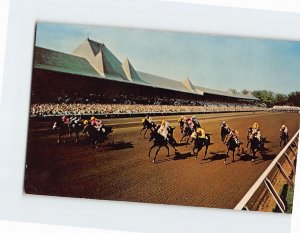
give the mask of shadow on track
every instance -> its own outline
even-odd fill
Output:
[[[134,147],[132,142],[127,142],[121,141],[119,142],[111,142],[113,143],[109,142],[108,145],[108,150],[107,148],[108,152],[110,150],[121,150],[125,149],[134,148]]]

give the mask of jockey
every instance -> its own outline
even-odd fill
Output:
[[[168,128],[170,125],[167,121],[163,120],[162,120],[160,127],[159,127],[157,132],[162,135],[165,139],[167,139],[168,133]]]
[[[186,118],[183,116],[182,116],[178,119],[178,123],[186,121]]]
[[[148,115],[146,115],[145,120],[146,120],[150,123],[152,123],[152,118]]]
[[[192,129],[194,128],[194,124],[192,118],[188,117],[186,120],[186,122],[189,128]]]
[[[258,123],[254,123],[252,127],[252,131],[251,138],[256,137],[260,142],[261,138],[261,131],[260,131]]]
[[[192,116],[192,121],[194,125],[195,128],[200,128],[201,127],[200,124],[199,120],[197,119],[195,115]]]
[[[93,126],[99,131],[100,131],[103,125],[103,123],[101,119],[98,119],[93,116],[92,116],[90,121],[92,126]]]
[[[288,134],[288,128],[284,125],[282,125],[280,129],[280,132],[287,134]]]
[[[205,133],[204,129],[200,128],[198,128],[196,132],[197,134],[196,138],[197,137],[199,137],[201,139],[205,139]]]
[[[239,132],[237,130],[233,129],[232,129],[229,134],[229,137],[227,141],[227,143],[230,139],[231,138],[233,138],[235,140],[236,144],[240,145],[240,142],[238,138],[239,134]]]
[[[84,120],[83,123],[85,125],[86,125],[90,122],[88,120]]]
[[[70,125],[73,123],[77,124],[80,120],[80,117],[75,115],[76,114],[72,114],[72,116],[70,118],[69,126]]]
[[[228,129],[229,127],[229,125],[224,121],[223,120],[220,126],[221,128]]]
[[[70,121],[70,118],[65,115],[63,115],[61,119],[63,123],[68,125]]]

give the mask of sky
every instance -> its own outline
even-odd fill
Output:
[[[42,47],[71,54],[82,42],[88,38],[104,44],[122,63],[127,57],[136,70],[153,74],[179,81],[189,78],[194,85],[221,90],[235,89],[239,91],[246,89],[251,91],[264,89],[279,93],[287,94],[293,91],[300,91],[300,42],[291,41],[235,37],[210,35],[202,34],[147,30],[111,27],[48,23],[38,23],[36,33],[36,45]]]

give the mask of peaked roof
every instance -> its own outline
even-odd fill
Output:
[[[89,76],[124,82],[129,82],[137,84],[177,91],[193,94],[200,95],[210,94],[236,98],[254,100],[259,100],[252,95],[243,95],[239,93],[231,93],[203,87],[194,86],[191,81],[187,78],[182,82],[147,73],[138,71],[137,72],[127,58],[122,64],[115,55],[103,44],[87,39],[72,53],[77,55],[72,55],[39,47],[35,47],[34,68],[39,68],[56,71],[80,75]]]
[[[144,82],[136,71],[133,67],[127,57],[124,62],[122,64],[123,69],[128,79],[129,80],[133,82]]]
[[[85,58],[80,57],[48,49],[40,47],[35,47],[34,54],[34,65],[33,63],[34,68],[38,68],[55,71],[74,74],[79,75],[95,77],[100,77],[98,73],[90,64]]]
[[[185,78],[182,83],[184,84],[186,88],[187,88],[193,92],[195,92],[195,88],[193,84],[191,82],[187,76],[186,80]]]

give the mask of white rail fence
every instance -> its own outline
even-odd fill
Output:
[[[293,156],[297,156],[299,136],[300,132],[300,128],[296,133],[276,157],[264,172],[258,179],[242,199],[236,206],[233,210],[243,210],[241,209],[249,210],[247,204],[251,198],[255,193],[263,182],[266,187],[275,201],[281,212],[285,213],[287,209],[283,201],[280,196],[275,189],[268,177],[271,171],[277,166],[279,170],[290,186],[294,188],[294,183],[292,179],[290,179],[279,162],[280,159],[284,156],[289,164],[292,168],[293,173],[295,174],[296,168],[289,156],[288,151],[292,152]]]

